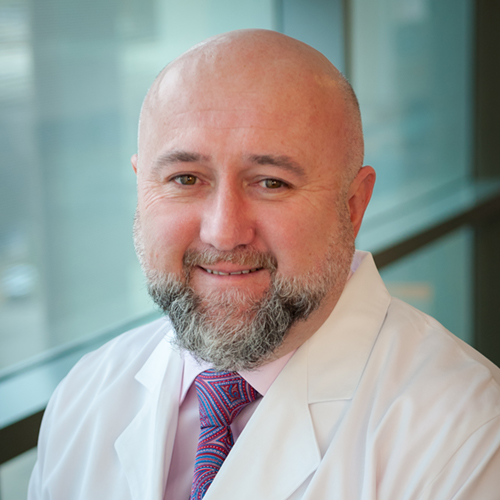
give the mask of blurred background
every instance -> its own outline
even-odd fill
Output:
[[[500,365],[500,347],[495,316],[500,304],[500,268],[497,257],[500,246],[500,164],[493,152],[500,139],[500,63],[500,3],[481,0],[0,0],[0,500],[25,499],[28,478],[36,456],[36,437],[43,409],[53,389],[80,356],[118,334],[155,317],[134,252],[131,231],[136,200],[134,175],[128,159],[136,150],[137,121],[142,99],[161,68],[192,45],[212,35],[239,28],[264,28],[284,32],[321,50],[349,78],[360,100],[366,139],[366,163],[375,167],[379,178],[356,247],[373,252],[390,292],[439,319],[447,328]]]

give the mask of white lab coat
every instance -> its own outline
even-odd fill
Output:
[[[389,295],[368,253],[346,287],[341,299],[324,325],[297,350],[262,400],[205,496],[205,500],[414,500],[499,500],[500,492],[500,370],[429,317]],[[162,319],[116,338],[97,351],[84,357],[57,389],[44,418],[39,445],[39,457],[30,485],[28,500],[162,500],[175,436],[183,359],[169,346],[169,321]]]

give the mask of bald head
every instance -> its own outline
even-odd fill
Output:
[[[186,107],[196,97],[203,96],[204,106],[217,105],[217,98],[222,94],[236,103],[235,112],[239,109],[244,113],[245,101],[251,102],[253,106],[259,96],[266,97],[262,102],[271,113],[279,108],[273,104],[279,101],[286,102],[289,108],[308,106],[311,110],[311,134],[318,127],[330,127],[332,140],[336,138],[345,150],[344,174],[347,181],[352,180],[363,163],[363,140],[360,114],[357,99],[348,81],[322,54],[306,44],[278,32],[252,29],[235,31],[215,36],[195,46],[167,65],[154,82],[145,98],[141,114],[139,136],[139,166],[141,158],[141,150],[147,147],[160,112],[169,108],[169,104],[184,99]],[[331,110],[328,120],[320,119],[318,115],[326,110]],[[316,124],[314,117],[316,110],[318,119]],[[282,106],[279,111],[285,117]]]

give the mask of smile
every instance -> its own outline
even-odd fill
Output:
[[[207,269],[206,269],[202,267],[203,270],[210,274],[225,276],[232,275],[236,275],[247,274],[259,271],[260,270],[264,268],[256,268],[238,271],[232,272],[225,272]]]

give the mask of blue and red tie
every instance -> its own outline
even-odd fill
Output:
[[[196,454],[194,474],[190,500],[201,500],[205,494],[230,451],[234,443],[232,432],[230,426],[233,421],[246,405],[256,400],[261,395],[236,372],[217,372],[213,370],[208,370],[201,373],[196,377],[195,382],[199,402],[200,424],[200,436]]]

